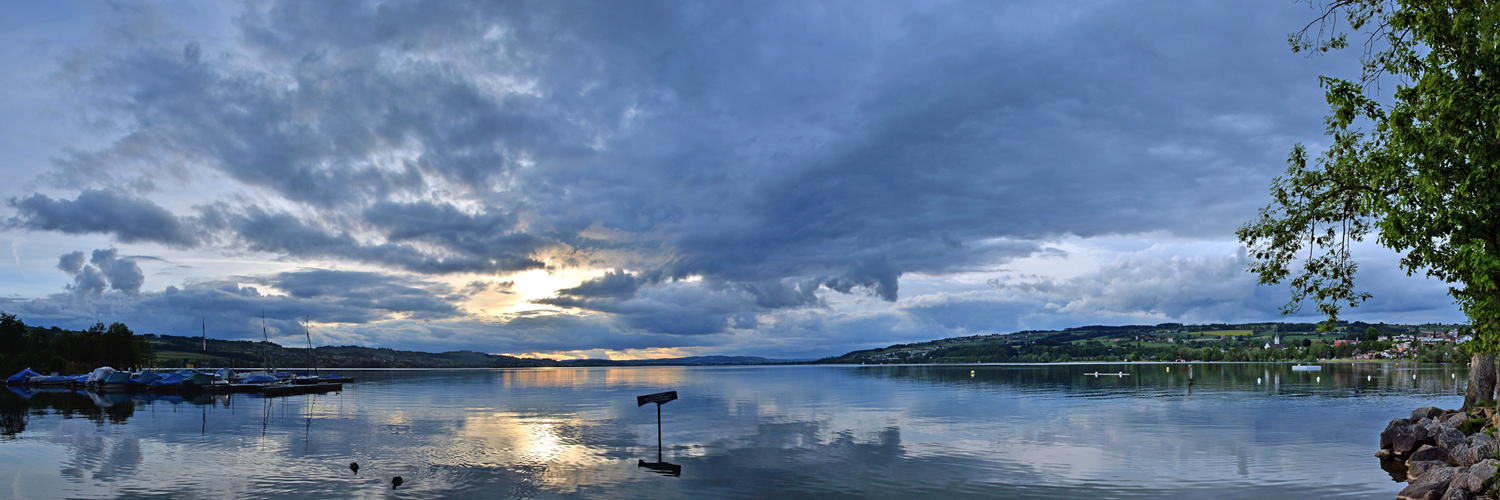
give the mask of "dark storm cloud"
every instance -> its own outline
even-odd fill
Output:
[[[12,198],[7,202],[17,213],[5,222],[8,227],[75,234],[97,233],[114,235],[121,243],[152,242],[174,247],[191,247],[197,245],[197,237],[170,212],[149,200],[110,190],[86,189],[73,200],[59,199],[55,200],[45,195],[35,194],[20,199]]]
[[[384,242],[366,242],[353,237],[351,228],[341,228],[336,223],[321,224],[284,212],[270,212],[254,205],[238,209],[221,204],[200,208],[202,225],[208,230],[240,243],[253,250],[306,258],[342,258],[383,265],[426,274],[458,273],[462,272],[489,273],[517,271],[544,267],[529,255],[550,242],[530,235],[497,233],[483,221],[460,229],[454,226],[472,221],[458,215],[447,221],[423,220],[424,216],[443,214],[442,209],[424,204],[408,213],[408,207],[388,204],[376,206],[370,211],[379,213],[368,224],[385,234]],[[411,242],[433,243],[443,251],[425,251]]]
[[[382,311],[402,314],[411,319],[445,318],[457,315],[461,311],[446,297],[451,291],[444,287],[377,273],[327,270],[305,270],[249,279],[255,282],[273,286],[291,296],[300,299],[315,299],[352,311]]]
[[[1044,243],[1065,235],[1159,234],[1175,237],[1224,239],[1263,202],[1259,195],[1295,140],[1318,136],[1322,103],[1314,76],[1345,60],[1289,55],[1283,37],[1313,14],[1294,5],[1007,2],[819,2],[678,3],[282,2],[248,5],[228,46],[187,39],[139,4],[113,5],[104,46],[70,59],[62,76],[94,103],[89,112],[125,131],[109,147],[68,152],[45,179],[82,192],[74,202],[35,195],[12,201],[12,225],[34,230],[110,234],[122,240],[273,253],[295,259],[346,259],[424,274],[513,272],[552,265],[616,269],[540,303],[611,315],[610,328],[701,336],[754,326],[757,313],[823,306],[818,290],[900,299],[902,276],[982,271],[1044,250]],[[178,217],[144,199],[108,194],[117,185],[159,185],[217,176],[278,199],[273,204],[221,199]],[[1097,311],[1129,309],[1178,314],[1218,307],[1181,294],[1157,306],[1089,299]],[[140,215],[119,221],[76,206],[103,203]],[[1062,283],[1052,290],[1091,294],[1083,285]]]
[[[364,325],[398,318],[427,321],[452,320],[463,316],[459,301],[445,285],[372,273],[314,269],[166,287],[162,292],[140,292],[133,295],[103,293],[111,284],[96,266],[86,263],[76,275],[70,293],[23,301],[11,301],[6,308],[27,317],[30,324],[50,324],[81,329],[102,318],[126,323],[139,332],[197,336],[206,321],[212,338],[261,339],[261,315],[265,315],[271,336],[295,336],[300,339],[304,331],[300,321],[309,317],[314,323]],[[108,266],[134,265],[135,258],[115,257],[111,251],[94,252]],[[363,337],[366,344],[378,343],[378,338]],[[286,293],[266,293],[270,287]],[[90,300],[76,300],[85,296]]]
[[[600,277],[585,281],[576,287],[558,290],[556,294],[577,297],[632,297],[640,287],[651,280],[646,277],[638,277],[622,270],[610,270]]]

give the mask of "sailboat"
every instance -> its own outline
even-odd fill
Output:
[[[275,375],[275,371],[270,361],[268,333],[265,324],[265,317],[263,312],[262,324],[263,328],[263,340],[262,349],[264,369],[264,373],[251,375],[243,378],[239,381],[239,385],[246,386],[254,386],[255,389],[247,392],[258,392],[267,385],[280,383],[280,381]]]
[[[272,396],[329,392],[342,390],[342,381],[332,381],[321,379],[315,375],[292,377],[290,384],[281,384],[274,386],[268,386],[261,391],[263,395]],[[310,339],[310,330],[307,326],[310,322],[310,316],[304,326],[314,373],[316,373],[316,354]]]

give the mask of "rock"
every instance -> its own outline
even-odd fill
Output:
[[[1449,487],[1459,468],[1443,466],[1427,470],[1413,481],[1397,495],[1397,500],[1441,500]]]
[[[1447,451],[1440,447],[1429,445],[1423,445],[1408,458],[1408,462],[1433,461],[1437,461],[1447,463],[1453,460]]]
[[[1465,457],[1470,456],[1471,452],[1467,444],[1461,444],[1448,450],[1451,461],[1455,463],[1455,465],[1472,465],[1472,462],[1476,462],[1478,459],[1471,460],[1466,463]]]
[[[1418,408],[1411,413],[1411,420],[1419,420],[1425,418],[1431,418],[1439,416],[1444,413],[1442,409],[1432,406],[1428,406],[1424,407]]]
[[[1500,463],[1493,459],[1486,459],[1467,468],[1463,473],[1456,476],[1450,487],[1461,487],[1473,493],[1483,493],[1492,485],[1496,471],[1500,469]]]
[[[1395,454],[1404,456],[1409,454],[1424,444],[1431,444],[1432,442],[1426,435],[1425,429],[1417,425],[1398,426],[1392,438],[1392,450]]]
[[[1382,448],[1374,454],[1375,457],[1383,460],[1392,457],[1393,453],[1388,449]]]
[[[1440,421],[1434,419],[1430,419],[1422,426],[1427,437],[1435,444],[1437,439],[1446,428],[1442,425]]]
[[[1440,500],[1471,500],[1473,495],[1467,490],[1463,488],[1459,488],[1450,486],[1440,498]]]
[[[1449,427],[1444,427],[1443,431],[1439,434],[1435,440],[1439,447],[1452,452],[1458,447],[1467,445],[1466,437],[1462,432],[1455,428]]]
[[[1493,445],[1497,443],[1496,439],[1488,434],[1484,433],[1477,433],[1466,438],[1470,446],[1474,446],[1484,442]]]
[[[1427,473],[1433,470],[1443,468],[1453,468],[1445,462],[1431,461],[1413,461],[1407,463],[1406,482],[1415,482]]]
[[[1452,452],[1456,447],[1465,446],[1469,446],[1469,438],[1459,429],[1451,428],[1451,426],[1444,426],[1443,431],[1438,433],[1436,438],[1437,446]]]
[[[1467,414],[1462,412],[1457,412],[1444,416],[1440,420],[1445,427],[1450,427],[1456,429],[1460,428],[1465,421],[1469,418]]]
[[[1460,465],[1472,465],[1484,460],[1494,458],[1500,445],[1493,437],[1480,433],[1470,437],[1468,446],[1460,449],[1458,454],[1450,454],[1456,463]]]
[[[1393,440],[1398,428],[1410,426],[1411,422],[1407,419],[1403,418],[1398,418],[1392,420],[1380,434],[1380,448],[1385,449],[1391,449],[1393,445]]]

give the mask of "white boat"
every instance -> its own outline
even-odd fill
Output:
[[[1321,366],[1317,365],[1294,365],[1292,368],[1293,371],[1321,371]]]

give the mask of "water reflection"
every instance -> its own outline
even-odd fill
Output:
[[[1294,371],[1282,364],[1167,364],[829,367],[670,367],[366,372],[342,393],[267,399],[237,395],[191,398],[60,392],[0,394],[0,498],[115,497],[366,498],[390,495],[390,477],[403,476],[400,496],[435,498],[887,497],[1138,498],[1205,495],[1220,498],[1391,497],[1398,489],[1371,455],[1385,422],[1421,405],[1457,406],[1465,375],[1460,367],[1387,364],[1329,364],[1317,372]],[[681,398],[663,413],[664,450],[658,459],[656,413],[637,409],[635,395],[677,389]]]

